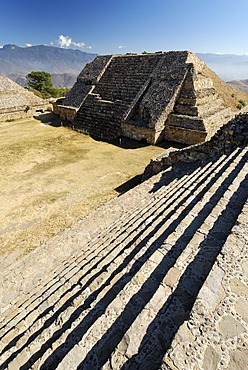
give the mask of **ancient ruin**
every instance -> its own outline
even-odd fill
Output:
[[[57,101],[54,107],[54,112],[60,114],[61,118],[69,121],[74,128],[79,129],[99,139],[111,141],[120,135],[154,144],[163,140],[179,142],[186,144],[193,144],[201,142],[212,136],[221,125],[229,120],[232,115],[231,109],[225,105],[214,85],[208,69],[202,60],[192,53],[185,51],[173,51],[138,55],[134,54],[98,56],[94,61],[86,65],[79,75],[75,84],[66,97]]]
[[[4,121],[23,118],[29,117],[34,115],[37,110],[45,110],[50,104],[19,85],[10,79],[5,76],[0,76],[0,121]]]
[[[236,117],[225,125],[208,141],[160,156],[152,161],[143,175],[147,180],[123,195],[115,198],[88,217],[69,228],[1,272],[0,368],[11,370],[21,369],[62,370],[113,370],[242,370],[247,368],[248,311],[247,306],[248,286],[247,231],[248,227],[247,172],[248,113]]]

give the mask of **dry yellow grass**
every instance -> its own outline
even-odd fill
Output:
[[[0,184],[1,188],[0,201],[0,240],[1,246],[0,255],[14,253],[18,255],[27,253],[49,238],[77,221],[118,193],[115,189],[128,180],[141,173],[146,165],[152,157],[162,152],[162,148],[151,146],[134,149],[124,149],[107,143],[94,141],[90,136],[83,135],[64,127],[58,128],[43,124],[36,120],[32,119],[28,121],[0,123],[0,172]]]

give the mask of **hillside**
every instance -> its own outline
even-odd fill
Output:
[[[228,81],[227,84],[234,88],[245,92],[248,93],[248,79],[244,80],[237,81],[235,80],[231,81]]]
[[[57,47],[47,46],[41,45],[29,47],[21,47],[9,44],[0,49],[0,74],[5,75],[15,74],[24,75],[34,70],[41,71],[45,71],[53,74],[68,73],[76,75],[80,72],[85,64],[93,60],[96,56],[96,54],[87,53],[79,50],[69,49],[65,49]]]

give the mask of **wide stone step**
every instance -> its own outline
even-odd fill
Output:
[[[244,153],[238,150],[229,157],[220,159],[196,172],[181,179],[182,182],[174,194],[169,193],[167,187],[161,186],[157,194],[156,204],[153,198],[150,207],[144,206],[142,215],[136,214],[136,219],[129,222],[129,226],[119,225],[120,232],[119,236],[114,233],[112,237],[110,232],[108,243],[99,241],[89,252],[94,255],[93,260],[85,255],[81,256],[82,260],[68,263],[69,270],[64,271],[62,276],[58,277],[57,286],[52,284],[51,291],[47,290],[36,300],[26,307],[27,316],[23,322],[23,318],[16,313],[14,320],[7,325],[8,333],[3,337],[5,350],[3,355],[10,367],[22,362],[23,368],[46,361],[43,368],[55,368],[54,364],[58,365],[60,361],[60,352],[66,354],[70,352],[63,345],[64,339],[69,335],[69,346],[76,334],[90,330],[89,334],[92,342],[92,332],[102,330],[106,320],[104,314],[106,307],[112,314],[111,301],[115,302],[113,310],[118,312],[117,307],[124,312],[125,303],[120,304],[120,300],[128,301],[132,299],[133,289],[126,288],[134,285],[137,292],[140,288],[140,283],[136,286],[137,275],[139,271],[141,281],[144,274],[144,282],[150,273],[148,268],[151,264],[154,269],[163,257],[160,252],[158,261],[153,261],[155,251],[163,244],[168,244],[167,248],[171,249],[173,240],[178,237],[182,241],[201,240],[200,236],[203,232],[196,233],[194,228],[193,236],[188,227],[192,222],[192,214],[197,215],[205,206],[206,210],[202,214],[202,218],[196,226],[202,225],[209,216],[210,224],[217,216],[212,212],[222,194],[232,182],[235,161],[238,166]],[[209,204],[216,187],[222,191],[213,202],[213,207]],[[188,261],[188,254],[192,256],[192,251],[184,256],[182,265],[186,268]],[[117,319],[118,315],[108,320],[108,326]],[[97,324],[99,320],[103,320],[101,326]],[[206,236],[208,228],[204,227]],[[90,317],[88,325],[86,318]],[[79,324],[79,329],[74,329]],[[26,360],[31,357],[31,362]],[[84,325],[80,324],[83,319]]]
[[[127,369],[150,367],[165,368],[156,366],[163,362],[164,366],[171,364],[176,369],[186,368],[192,370],[196,367],[202,370],[208,370],[210,365],[212,369],[230,368],[235,369],[242,368],[246,357],[246,345],[247,337],[246,320],[244,312],[244,302],[240,298],[244,293],[243,289],[247,290],[244,273],[245,269],[245,259],[243,255],[239,256],[240,252],[245,254],[245,238],[230,236],[231,241],[227,250],[225,241],[233,227],[237,217],[242,210],[242,206],[247,198],[247,180],[244,173],[238,173],[237,180],[233,184],[232,195],[228,194],[228,189],[223,197],[227,202],[226,207],[218,211],[218,204],[215,214],[216,220],[209,229],[208,234],[200,244],[200,248],[195,253],[190,262],[179,279],[177,285],[171,280],[175,288],[170,295],[167,306],[163,306],[142,336],[139,347],[123,356],[123,342],[115,351],[118,355],[118,360],[122,365],[126,362],[122,368]],[[136,326],[132,333],[132,338],[138,336],[139,331]],[[240,230],[240,220],[232,233],[237,235],[236,228]],[[110,360],[104,369],[110,369]],[[159,323],[163,323],[163,330],[160,329]],[[242,261],[244,268],[238,267]],[[243,303],[242,310],[238,307]],[[236,353],[240,354],[237,360]],[[173,270],[173,276],[177,272]],[[128,331],[127,337],[131,335]],[[233,244],[234,239],[237,245]]]
[[[118,361],[123,364],[127,357],[135,356],[151,322],[156,320],[159,311],[166,308],[168,327],[169,331],[171,321],[177,321],[177,315],[187,317],[188,300],[195,300],[192,296],[192,286],[182,284],[183,296],[178,296],[177,285],[178,281],[183,278],[186,272],[190,271],[189,267],[198,256],[200,246],[206,244],[205,239],[212,240],[212,244],[207,246],[205,259],[205,263],[222,241],[225,235],[213,234],[209,238],[208,233],[214,228],[214,224],[221,215],[224,207],[228,205],[232,196],[228,192],[228,186],[236,177],[239,169],[233,168],[219,184],[220,193],[215,192],[209,197],[200,212],[195,204],[192,208],[199,217],[195,219],[185,212],[185,225],[181,231],[176,228],[174,236],[167,231],[171,224],[162,227],[156,239],[139,253],[135,258],[137,266],[133,265],[127,275],[133,277],[124,282],[118,295],[111,296],[111,301],[107,301],[107,308],[103,307],[91,326],[87,325],[87,318],[78,320],[77,325],[74,329],[79,338],[73,343],[77,346],[71,346],[69,351],[66,345],[59,347],[64,361],[56,359],[56,352],[45,362],[45,366],[52,366],[54,360],[59,369],[66,369],[68,365],[73,363],[73,367],[82,369],[87,368],[100,368],[109,361],[109,370],[111,366],[110,354],[118,354]],[[170,296],[177,296],[177,302],[172,302],[176,310],[176,314],[170,308]],[[227,217],[222,219],[228,229],[233,225]],[[194,277],[197,283],[201,284],[201,273],[205,273],[204,268],[202,272],[198,267],[199,278]],[[222,205],[218,208],[218,202],[223,196]],[[129,338],[135,338],[128,347]],[[71,332],[67,338],[74,340]],[[82,350],[79,357],[77,353],[79,347]],[[237,192],[239,184],[232,189]],[[115,294],[119,283],[115,283]],[[131,362],[129,369],[135,368]],[[156,334],[159,335],[160,331],[159,326]],[[96,342],[93,346],[92,337]],[[244,176],[238,178],[241,182]],[[86,348],[85,343],[90,343]],[[161,315],[164,319],[164,311]]]

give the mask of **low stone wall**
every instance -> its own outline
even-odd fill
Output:
[[[168,125],[166,125],[164,131],[164,137],[167,141],[171,141],[185,144],[190,145],[198,144],[199,143],[204,142],[206,137],[207,133],[203,131],[202,132],[200,131],[189,129],[177,127],[173,127]]]
[[[53,104],[54,113],[59,115],[61,119],[66,121],[73,122],[74,119],[76,115],[78,109],[74,107],[70,107],[61,105],[59,105],[55,103],[56,104]]]
[[[121,127],[123,136],[134,139],[140,141],[145,141],[150,144],[154,145],[157,141],[161,141],[159,137],[163,135],[163,131],[156,131],[147,127],[144,127],[140,125],[137,125],[128,123],[124,123]]]
[[[59,110],[59,106],[63,105],[64,98],[60,98],[56,100],[53,102],[53,112],[56,114],[60,114]]]
[[[154,175],[168,168],[177,162],[193,162],[197,160],[205,161],[218,155],[227,153],[234,148],[240,146],[248,145],[248,113],[238,115],[226,124],[222,126],[210,140],[203,143],[194,145],[187,148],[178,150],[163,154],[151,160],[150,164],[146,168],[143,175],[143,181]]]
[[[4,109],[0,109],[0,122],[12,120],[27,118],[34,116],[38,110],[46,111],[50,106],[51,109],[51,105],[48,103],[40,106],[31,107],[26,105],[21,107],[20,106],[16,107],[8,108]]]

